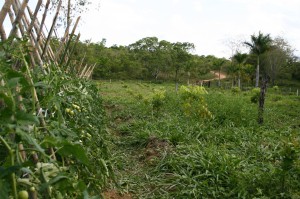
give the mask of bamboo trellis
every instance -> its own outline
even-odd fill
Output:
[[[71,31],[70,23],[70,19],[69,19],[63,36],[60,40],[60,45],[55,49],[52,49],[56,47],[50,45],[54,33],[56,29],[58,16],[61,10],[62,0],[58,4],[56,11],[53,17],[50,29],[48,32],[45,23],[49,9],[50,4],[50,0],[46,0],[41,19],[40,21],[37,17],[41,9],[41,5],[43,4],[43,0],[38,0],[35,7],[34,12],[28,5],[29,0],[4,0],[0,13],[0,37],[2,42],[8,39],[13,39],[17,37],[27,37],[33,50],[30,53],[30,67],[40,67],[44,66],[48,63],[53,63],[58,67],[71,65],[71,57],[74,47],[79,40],[80,36],[80,33],[76,35],[75,34],[80,18],[78,17]],[[76,70],[78,77],[83,78],[90,78],[95,67],[95,65],[87,66],[84,67],[78,66],[80,67],[73,66],[72,71]],[[8,15],[12,26],[9,32],[5,30],[4,22]],[[71,43],[75,40],[75,44]],[[64,71],[71,71],[67,69]]]

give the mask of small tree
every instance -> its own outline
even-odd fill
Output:
[[[221,73],[222,67],[225,63],[226,61],[227,60],[223,58],[221,59],[216,58],[216,59],[213,60],[213,69],[214,69],[218,71],[218,77],[219,75],[218,80],[218,85],[220,88],[221,84]]]
[[[250,48],[250,52],[256,55],[257,56],[257,60],[256,77],[256,81],[255,86],[257,87],[259,86],[260,68],[260,56],[270,48],[272,40],[269,34],[265,35],[260,32],[259,33],[257,36],[253,35],[251,35],[251,42],[244,42],[244,44]]]
[[[248,55],[243,53],[237,52],[236,53],[233,57],[234,60],[237,64],[238,81],[238,86],[240,89],[241,85],[241,74],[243,66],[244,65],[246,60],[248,56]]]
[[[191,54],[188,52],[195,48],[194,44],[186,42],[180,43],[182,42],[172,43],[172,49],[171,53],[172,61],[172,65],[175,70],[175,78],[176,92],[178,89],[178,74],[181,68],[183,68],[188,62],[191,58]]]

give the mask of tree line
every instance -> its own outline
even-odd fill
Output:
[[[180,82],[192,81],[207,79],[211,78],[210,71],[220,71],[225,72],[232,81],[232,85],[240,87],[243,84],[252,85],[258,87],[259,79],[268,78],[271,85],[276,85],[280,79],[290,79],[300,80],[300,63],[298,58],[294,55],[294,51],[287,41],[281,37],[271,38],[269,34],[264,34],[260,32],[258,35],[251,35],[250,40],[242,43],[250,48],[248,53],[243,53],[239,49],[235,49],[235,53],[229,59],[223,58],[219,58],[213,55],[204,56],[194,54],[195,44],[187,42],[178,42],[174,43],[164,40],[160,40],[156,37],[146,37],[126,46],[118,45],[107,47],[105,38],[100,42],[94,43],[87,41],[77,43],[74,52],[74,59],[79,63],[93,64],[97,63],[92,78],[99,79],[135,79],[157,81],[171,81]]]

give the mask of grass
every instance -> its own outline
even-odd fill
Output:
[[[203,96],[209,110],[213,115],[212,119],[193,117],[184,114],[181,97],[175,93],[173,84],[156,84],[116,81],[118,82],[100,82],[99,84],[108,116],[108,130],[111,135],[112,162],[116,173],[118,187],[112,183],[110,189],[118,189],[120,193],[129,193],[132,198],[300,198],[300,162],[299,158],[300,154],[300,108],[299,97],[292,95],[283,95],[280,91],[269,89],[267,95],[265,113],[265,122],[263,126],[257,126],[257,104],[251,103],[252,91],[235,92],[219,89],[208,89],[208,94]],[[158,108],[151,103],[151,98],[156,89],[166,89],[165,97]]]

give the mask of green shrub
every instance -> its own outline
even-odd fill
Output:
[[[275,91],[279,91],[279,87],[277,86],[273,86],[273,90]]]
[[[248,100],[248,96],[240,96],[225,94],[227,93],[210,92],[206,97],[206,102],[207,100],[209,110],[211,111],[214,116],[213,121],[215,125],[220,126],[250,126],[255,124],[256,112],[257,107],[251,106]]]
[[[232,87],[231,90],[232,93],[240,93],[241,91],[242,90],[238,87]]]
[[[208,93],[205,88],[200,86],[181,86],[179,90],[179,94],[182,102],[182,109],[184,113],[186,116],[199,118],[206,119],[210,119],[213,117],[210,111],[208,110],[207,105],[203,96],[203,95]]]
[[[252,103],[258,103],[258,102],[260,95],[260,88],[253,88],[251,92],[252,94],[251,99],[250,99]]]

